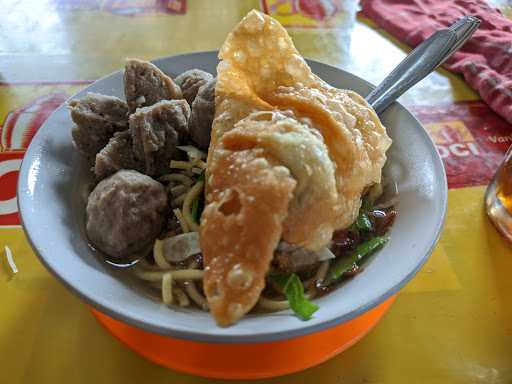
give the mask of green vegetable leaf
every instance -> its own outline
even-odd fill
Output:
[[[356,227],[359,231],[364,232],[368,232],[372,230],[372,224],[366,212],[365,212],[361,210],[358,217],[356,221]]]
[[[371,203],[369,199],[365,197],[364,197],[362,201],[361,207],[359,213],[357,220],[356,218],[355,227],[361,232],[368,232],[372,230],[372,224],[368,216],[368,213],[371,209]]]
[[[199,224],[201,215],[204,208],[204,199],[203,194],[200,194],[200,195],[197,199],[192,202],[191,211],[191,215],[195,222]],[[205,179],[205,172],[203,171],[199,176],[197,179],[198,183],[200,181],[204,181]]]
[[[199,215],[200,217],[199,210],[199,198],[198,198],[194,200],[191,207],[191,215],[195,222],[198,223],[199,223]]]
[[[388,241],[387,237],[376,236],[361,244],[349,255],[341,258],[334,264],[325,280],[325,284],[326,286],[331,284],[340,278],[346,273],[358,266],[368,256],[373,253],[381,247]]]
[[[272,276],[272,280],[281,287],[288,300],[291,308],[295,313],[299,317],[303,320],[309,320],[312,316],[319,308],[319,307],[307,299],[304,295],[304,288],[300,279],[294,272],[290,274],[284,274]]]

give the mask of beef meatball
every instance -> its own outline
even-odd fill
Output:
[[[128,105],[123,101],[116,97],[103,95],[89,92],[86,96],[79,100],[72,100],[68,104],[73,122],[76,124],[72,131],[73,142],[78,150],[93,164],[96,154],[104,147],[115,132],[128,129]]]
[[[214,77],[210,73],[203,71],[199,69],[192,69],[187,71],[186,71],[176,77],[174,81],[180,86],[183,96],[191,107],[200,87],[204,85]]]
[[[136,158],[133,149],[133,142],[130,130],[128,130],[121,132],[116,132],[106,145],[96,156],[94,172],[98,181],[107,177],[121,169],[131,169],[140,171],[144,169],[144,163]]]
[[[216,79],[213,78],[200,88],[193,103],[188,127],[189,133],[193,141],[203,150],[208,150],[210,141],[211,131],[215,110],[215,93]]]
[[[157,67],[152,63],[135,59],[131,59],[126,62],[124,77],[124,86],[127,103],[131,113],[135,112],[137,108],[153,105],[161,100],[182,99],[182,93],[180,88],[171,78],[166,75]]]
[[[133,170],[121,170],[113,175],[101,181],[95,188],[89,196],[86,211],[86,232],[91,243],[98,249],[114,259],[132,258],[145,255],[161,231],[164,223],[167,206],[167,198],[164,186],[149,177]]]
[[[180,155],[180,151],[176,148],[188,135],[188,122],[190,114],[190,108],[186,101],[182,99],[180,100],[163,100],[149,107],[139,108],[135,113],[130,116],[129,123],[131,133],[133,141],[133,148],[136,158],[144,164],[144,173],[153,176],[158,176],[170,172],[169,163],[170,159],[175,159]]]

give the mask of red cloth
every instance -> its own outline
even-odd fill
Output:
[[[503,16],[497,9],[491,7],[482,0],[361,0],[362,13],[397,38],[412,46],[416,46],[436,31],[452,24],[459,18],[465,15],[472,15],[478,17],[482,22],[479,28],[465,45],[444,64],[445,69],[462,74],[471,87],[478,91],[483,100],[496,112],[512,124],[512,21]]]

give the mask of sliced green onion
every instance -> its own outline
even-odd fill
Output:
[[[364,197],[360,208],[358,216],[355,223],[355,227],[358,231],[363,232],[369,232],[373,229],[372,224],[368,216],[368,213],[371,209],[371,201],[366,197]]]
[[[198,198],[193,201],[191,209],[191,215],[193,219],[196,223],[199,223],[200,214],[199,213],[199,198]]]
[[[191,207],[191,215],[194,221],[199,224],[201,215],[204,208],[204,198],[202,193],[201,193],[196,200],[193,201]],[[203,170],[195,182],[200,182],[205,180],[205,173]]]
[[[341,258],[334,264],[325,280],[325,284],[326,286],[331,284],[340,278],[346,273],[360,266],[360,263],[368,256],[373,253],[381,247],[388,241],[388,237],[377,236],[359,245],[350,255]]]
[[[359,231],[364,232],[368,232],[372,230],[372,224],[369,218],[367,213],[365,211],[361,210],[357,219],[356,220],[356,227]]]

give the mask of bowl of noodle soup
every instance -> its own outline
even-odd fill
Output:
[[[309,321],[303,321],[292,314],[291,310],[259,311],[249,314],[236,324],[229,327],[218,327],[209,313],[200,310],[202,299],[194,289],[187,292],[188,299],[197,302],[196,306],[165,305],[148,283],[155,276],[146,274],[145,279],[108,264],[88,242],[85,225],[86,196],[91,182],[90,169],[74,148],[70,138],[70,128],[73,124],[66,106],[59,107],[40,128],[26,153],[19,176],[18,201],[24,229],[33,248],[43,264],[68,288],[90,305],[116,319],[145,330],[163,335],[205,342],[250,343],[286,339],[316,332],[350,320],[371,309],[399,291],[416,273],[428,258],[440,234],[445,215],[447,199],[447,183],[442,163],[433,143],[424,129],[411,113],[399,103],[395,103],[380,117],[394,143],[387,153],[388,159],[383,171],[383,179],[396,185],[398,195],[393,203],[398,215],[389,232],[389,240],[385,247],[366,261],[362,272],[342,284],[332,292],[313,300],[319,309]],[[193,67],[215,74],[218,61],[216,52],[201,52],[163,58],[152,62],[171,78]],[[365,95],[372,89],[370,84],[354,75],[332,66],[307,60],[313,72],[329,84]],[[123,98],[123,73],[119,71],[100,79],[70,99],[79,99],[91,92],[107,94]],[[192,264],[176,278],[188,281],[201,279],[201,274]],[[201,187],[199,179],[193,183],[186,181],[190,194],[186,203],[190,205]],[[200,155],[196,164],[200,170],[203,159]],[[184,163],[179,165],[186,168],[194,165]],[[157,284],[163,284],[159,275]],[[181,176],[168,176],[175,179]]]

